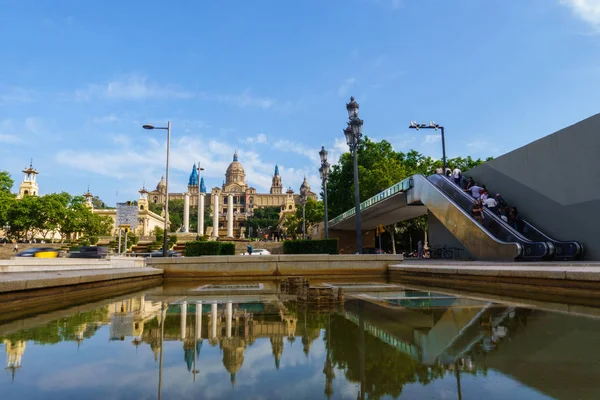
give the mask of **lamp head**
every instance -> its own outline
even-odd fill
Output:
[[[348,125],[344,131],[343,130],[348,146],[352,147],[353,146],[354,138],[353,132],[351,127],[350,124],[349,122]]]
[[[346,104],[346,106],[348,113],[349,118],[352,119],[358,116],[359,104],[356,102],[354,97],[353,96],[350,98],[350,102]]]
[[[145,129],[151,130],[156,128],[153,125],[149,124],[144,124],[142,127]]]
[[[327,160],[327,156],[328,152],[325,149],[323,145],[322,148],[319,152],[320,158],[322,163],[326,162]]]

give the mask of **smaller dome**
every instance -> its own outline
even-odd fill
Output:
[[[279,173],[279,169],[277,164],[275,167],[274,176],[278,176],[280,175]]]
[[[159,182],[157,186],[157,190],[159,190],[160,191],[161,189],[166,187],[166,183],[164,177],[165,176],[162,176],[160,181]]]
[[[202,193],[206,193],[206,188],[205,184],[204,179],[205,178],[201,177],[200,182],[200,192]]]
[[[310,192],[311,189],[305,175],[304,180],[300,188],[300,190],[301,194],[304,189],[307,193]]]

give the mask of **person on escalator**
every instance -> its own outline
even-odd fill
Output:
[[[475,183],[463,191],[468,192],[469,192],[473,198],[479,200],[481,196],[481,191],[482,193],[483,188],[479,186]]]
[[[460,187],[461,185],[461,171],[457,166],[452,172],[452,176],[455,184]]]
[[[509,225],[515,229],[515,230],[520,231],[520,227],[518,215],[518,211],[516,207],[510,207],[508,213],[508,221]]]
[[[475,185],[475,183],[472,177],[469,177],[467,180],[465,189],[467,190],[471,188],[471,187]]]
[[[482,185],[482,188],[480,197],[483,202],[485,202],[489,197],[489,193],[485,185]]]
[[[483,221],[483,209],[480,200],[474,200],[474,203],[472,209],[472,215],[475,220],[480,223],[484,222]]]
[[[498,214],[497,209],[497,204],[496,200],[492,197],[488,197],[488,198],[484,200],[484,204],[488,209],[490,211],[494,213],[494,214]]]
[[[500,207],[507,208],[508,204],[507,203],[499,193],[497,194],[496,195],[496,201]]]

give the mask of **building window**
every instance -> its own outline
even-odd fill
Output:
[[[227,209],[228,208],[224,207],[222,213],[225,214],[227,213]]]
[[[144,210],[144,206],[142,204],[140,207],[141,212],[142,211]]]
[[[245,197],[241,196],[243,197],[240,197],[240,204],[245,204]]]
[[[252,204],[253,204],[253,197],[249,197],[249,203]]]
[[[154,196],[153,199],[154,204],[158,203],[157,202],[157,196]]]
[[[241,208],[240,211],[241,213],[245,213],[245,209],[243,208]]]
[[[28,190],[25,190],[24,193],[24,195],[28,195],[29,194]]]
[[[288,208],[290,210],[292,210],[292,205],[289,205]]]
[[[228,196],[224,196],[224,204],[228,204]]]

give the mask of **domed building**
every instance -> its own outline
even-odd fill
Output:
[[[198,208],[199,198],[199,193],[205,195],[204,202],[205,206],[210,206],[213,216],[217,211],[219,218],[219,236],[226,237],[238,237],[241,233],[239,228],[244,226],[244,221],[253,214],[254,210],[269,206],[280,207],[282,213],[294,212],[296,208],[300,203],[300,193],[296,194],[290,187],[284,194],[282,181],[277,164],[275,168],[269,193],[257,193],[256,189],[247,184],[245,171],[236,152],[225,173],[225,179],[221,187],[214,187],[208,194],[204,182],[204,178],[199,176],[196,164],[193,165],[189,178],[187,193],[169,193],[169,199],[173,200],[178,199],[185,200],[187,194],[190,207]],[[156,204],[164,204],[166,191],[164,179],[162,177],[155,190],[149,193],[149,200]],[[306,188],[307,196],[316,200],[318,199],[317,194],[311,191],[309,184],[305,178],[301,188]],[[228,224],[228,214],[231,209],[233,214],[233,227],[235,234],[230,235],[226,228]]]

